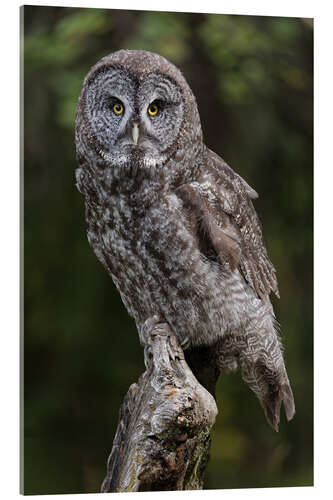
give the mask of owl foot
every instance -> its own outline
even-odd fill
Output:
[[[145,345],[149,344],[150,342],[151,333],[157,324],[162,322],[162,318],[158,315],[154,315],[146,320],[140,327],[139,330],[139,337],[142,344]]]
[[[141,344],[144,346],[144,362],[147,370],[148,369],[149,361],[152,356],[151,334],[157,324],[162,322],[162,318],[158,315],[154,315],[146,320],[139,328],[139,336]]]

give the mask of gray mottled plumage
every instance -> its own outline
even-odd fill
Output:
[[[222,340],[220,364],[222,370],[229,371],[240,368],[243,378],[257,395],[272,426],[278,428],[281,402],[283,402],[288,420],[294,416],[294,400],[284,364],[280,341],[276,331],[274,314],[269,298],[270,292],[278,293],[275,271],[264,246],[260,224],[252,203],[258,194],[218,156],[205,146],[195,98],[185,79],[177,68],[161,56],[143,51],[122,50],[104,58],[95,65],[86,76],[77,107],[76,130],[76,148],[79,167],[76,172],[77,186],[85,198],[88,239],[98,258],[110,274],[129,313],[134,319],[140,333],[149,319],[156,315],[168,323],[182,344],[193,346],[212,344]],[[147,112],[151,105],[159,109],[153,117]],[[123,112],[116,115],[114,105]]]

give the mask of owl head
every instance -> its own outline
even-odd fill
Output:
[[[77,108],[76,129],[76,142],[78,158],[83,157],[95,161],[97,156],[109,167],[116,167],[118,171],[128,172],[128,168],[135,165],[138,169],[151,171],[162,167],[169,159],[174,158],[178,164],[186,154],[193,154],[202,142],[201,126],[195,98],[183,75],[175,66],[160,55],[144,51],[120,50],[101,59],[89,72],[85,78]]]

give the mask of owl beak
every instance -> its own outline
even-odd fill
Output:
[[[139,125],[136,123],[133,124],[132,132],[132,136],[134,144],[137,145],[139,137]]]

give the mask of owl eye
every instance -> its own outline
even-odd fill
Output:
[[[148,114],[151,116],[156,116],[159,110],[159,108],[157,104],[155,103],[151,103],[148,108]]]
[[[120,115],[123,114],[124,110],[124,108],[122,104],[121,103],[117,103],[113,105],[113,111],[116,115]]]

